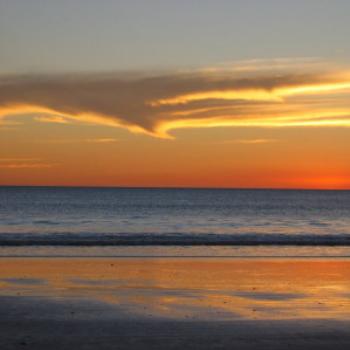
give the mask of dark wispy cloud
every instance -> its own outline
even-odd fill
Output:
[[[156,74],[86,74],[27,76],[0,76],[0,116],[5,117],[12,114],[39,113],[36,120],[42,122],[66,123],[70,121],[78,121],[124,127],[135,132],[142,132],[162,137],[169,137],[168,131],[172,129],[191,127],[236,126],[282,126],[327,125],[350,126],[350,75],[346,72],[335,74],[305,71],[299,67],[295,71],[290,66],[276,69],[232,69],[226,68]]]

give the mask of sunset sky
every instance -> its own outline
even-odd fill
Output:
[[[290,188],[350,189],[350,1],[344,0],[274,0],[197,0],[148,0],[100,0],[0,0],[0,185],[53,185],[88,186]]]

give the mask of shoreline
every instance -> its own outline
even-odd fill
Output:
[[[311,259],[338,259],[350,257],[350,246],[331,247],[323,246],[316,247],[300,246],[26,246],[17,246],[9,247],[0,245],[0,258],[21,257],[53,257],[82,258],[86,257],[97,258],[116,258],[120,257],[137,258],[204,258],[260,259],[279,258],[302,259],[300,258]]]

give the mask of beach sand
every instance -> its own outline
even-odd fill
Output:
[[[347,349],[350,345],[350,259],[247,259],[189,258],[0,258],[0,349],[161,349]]]

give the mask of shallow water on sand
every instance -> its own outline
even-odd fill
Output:
[[[204,350],[219,349],[274,350],[295,349],[320,350],[347,349],[350,345],[350,259],[310,259],[192,258],[0,258],[0,349],[15,350],[26,347],[38,350],[94,349],[107,350],[152,349],[156,350],[171,349],[177,350],[188,349]]]
[[[101,306],[89,314],[76,312],[74,317],[112,317],[203,320],[226,320],[317,319],[350,320],[350,260],[332,260],[248,259],[160,258],[146,259],[134,258],[130,259],[46,258],[1,258],[0,263],[0,298],[15,296],[26,302],[32,300],[53,301],[58,303],[73,300],[88,301]],[[59,311],[58,317],[72,317],[67,313]],[[44,313],[46,318],[56,316]]]

